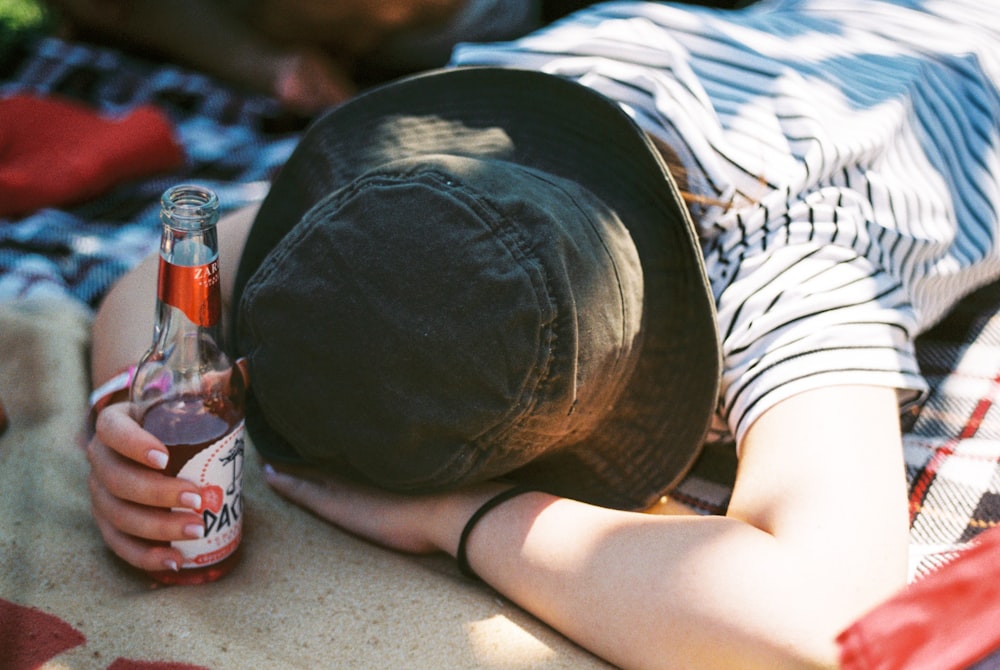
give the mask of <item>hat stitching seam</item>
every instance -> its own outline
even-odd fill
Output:
[[[540,324],[542,331],[540,341],[545,348],[543,365],[538,366],[534,383],[523,387],[518,395],[519,399],[528,399],[542,395],[551,384],[552,363],[558,353],[559,327],[563,310],[559,309],[552,290],[548,268],[542,260],[530,251],[532,245],[514,228],[503,224],[504,219],[495,203],[479,189],[470,187],[461,179],[433,168],[423,166],[413,171],[414,176],[422,173],[443,181],[445,186],[451,189],[466,188],[458,192],[468,200],[467,204],[479,211],[481,220],[489,225],[496,238],[523,267],[524,261],[530,261],[542,281],[532,280],[531,284],[537,288],[540,284],[547,305],[554,306],[555,317]],[[537,402],[523,403],[519,401],[517,410],[510,419],[497,421],[493,426],[467,440],[475,455],[486,455],[485,451],[479,448],[489,439],[489,449],[497,449],[498,438],[514,432],[523,425]],[[502,445],[506,451],[513,451],[513,442],[503,440]],[[517,164],[512,164],[524,171],[535,172]]]
[[[579,200],[561,184],[550,179],[545,173],[540,173],[535,176],[561,191],[572,202],[573,206],[582,216],[598,240],[614,273],[620,306],[621,326],[619,330],[619,344],[615,360],[615,369],[620,369],[620,364],[624,361],[626,345],[631,349],[632,344],[628,343],[626,338],[629,319],[631,315],[625,296],[621,272],[613,254],[608,246],[607,242],[587,210],[580,206]],[[613,212],[610,206],[597,196],[581,185],[577,184],[581,189],[609,212]],[[614,216],[631,240],[631,236],[626,225],[619,220],[616,212]],[[576,398],[570,409],[570,414],[576,408]],[[615,406],[621,399],[621,394],[625,391],[620,391],[619,397],[615,399]],[[573,443],[587,438],[585,435],[569,443]]]

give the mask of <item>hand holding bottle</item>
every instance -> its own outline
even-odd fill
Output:
[[[163,443],[141,427],[131,415],[128,403],[118,403],[110,406],[98,415],[95,435],[89,442],[87,452],[91,467],[89,483],[93,515],[104,540],[113,552],[131,565],[150,572],[179,570],[183,558],[179,550],[170,546],[169,542],[200,538],[204,535],[204,522],[200,511],[202,504],[199,487],[192,482],[162,473],[168,461],[168,452]]]
[[[231,360],[221,345],[222,307],[217,233],[218,199],[212,191],[192,184],[168,188],[161,201],[162,228],[152,343],[131,373],[109,382],[115,389],[98,389],[91,405],[99,408],[116,392],[129,388],[129,403],[108,406],[98,417],[88,451],[92,466],[91,489],[95,518],[110,548],[126,561],[147,571],[154,580],[168,584],[195,584],[214,580],[228,573],[238,560],[243,520],[242,480],[244,457],[243,422],[247,375],[242,365]]]

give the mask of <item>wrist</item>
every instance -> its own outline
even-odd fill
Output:
[[[455,558],[459,541],[464,526],[479,507],[490,498],[510,486],[493,482],[483,484],[467,487],[449,494],[435,497],[436,503],[426,509],[427,518],[424,527],[430,529],[429,540],[436,549]]]
[[[480,579],[470,564],[468,553],[470,538],[484,518],[499,507],[519,496],[538,491],[534,488],[518,485],[514,485],[492,495],[479,505],[465,523],[459,537],[455,555],[456,561],[460,572],[465,576],[471,579]]]

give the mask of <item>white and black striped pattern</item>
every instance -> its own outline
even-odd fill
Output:
[[[823,385],[856,383],[895,386],[906,399],[926,390],[913,353],[913,338],[941,318],[964,294],[1000,274],[1000,3],[977,0],[763,0],[741,11],[729,11],[663,3],[616,2],[597,5],[519,41],[492,45],[461,45],[452,57],[455,65],[489,64],[536,68],[575,79],[619,101],[643,128],[674,146],[687,167],[691,190],[731,205],[694,208],[724,337],[725,369],[719,415],[738,439],[764,410],[791,394]]]

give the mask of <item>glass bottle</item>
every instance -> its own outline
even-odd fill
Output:
[[[170,453],[165,473],[195,482],[200,487],[205,533],[204,538],[171,542],[185,557],[178,570],[149,573],[157,581],[167,584],[193,584],[213,581],[228,573],[238,560],[244,515],[242,484],[244,449],[244,398],[247,379],[241,364],[233,362],[223,349],[217,230],[218,200],[214,192],[201,186],[184,184],[167,189],[161,198],[161,237],[155,321],[152,346],[139,361],[131,388],[132,410],[137,421],[164,443]]]

